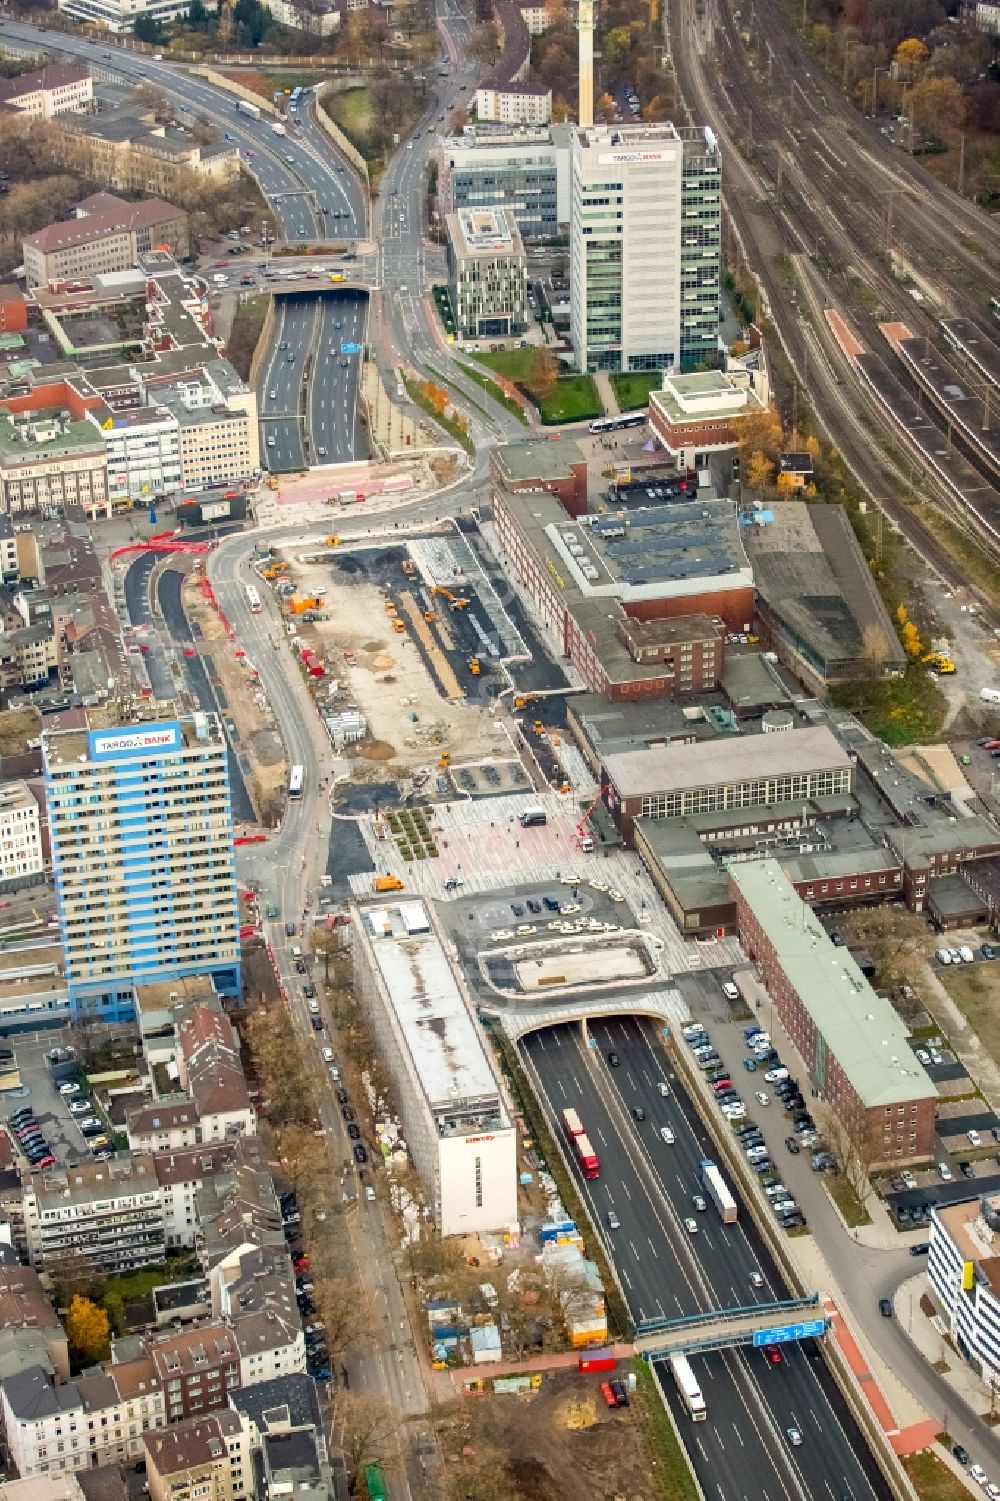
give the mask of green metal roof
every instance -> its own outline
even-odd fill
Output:
[[[889,1002],[876,994],[845,947],[835,946],[810,908],[800,899],[776,859],[731,864],[728,873],[773,946],[783,970],[838,1063],[864,1105],[871,1107],[937,1096],[936,1089],[908,1046],[908,1031]]]

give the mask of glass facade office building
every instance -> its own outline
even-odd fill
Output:
[[[570,187],[571,335],[581,370],[637,371],[663,369],[689,370],[713,361],[717,355],[721,272],[721,161],[715,138],[707,128],[681,128],[668,124],[590,127],[572,133]]]

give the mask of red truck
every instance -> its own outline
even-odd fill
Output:
[[[600,1170],[597,1156],[584,1130],[582,1123],[576,1110],[569,1107],[562,1112],[562,1119],[564,1130],[572,1146],[585,1178],[590,1179],[598,1178]]]

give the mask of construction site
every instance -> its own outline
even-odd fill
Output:
[[[317,708],[337,746],[352,763],[351,782],[380,784],[382,806],[405,801],[419,788],[422,796],[453,795],[452,772],[491,792],[500,784],[523,790],[529,786],[510,737],[496,713],[496,697],[509,688],[502,664],[521,643],[460,537],[427,536],[387,549],[343,547],[334,533],[317,544],[260,554],[256,565],[261,590],[272,590],[287,634],[312,685]]]

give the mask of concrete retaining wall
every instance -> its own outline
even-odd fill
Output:
[[[249,384],[255,388],[260,369],[265,357],[269,353],[272,343],[275,318],[275,301],[274,297],[268,297],[268,304],[261,330],[251,359],[249,375]]]
[[[332,92],[336,91],[331,85],[327,85],[317,96],[316,120],[333,142],[338,150],[353,167],[365,185],[366,193],[366,221],[368,214],[368,196],[370,192],[370,185],[367,162],[357,149],[331,117],[324,106],[324,100]]]
[[[213,86],[259,107],[262,113],[278,118],[281,113],[272,101],[246,88],[242,85],[206,66],[199,66],[189,69],[192,74],[202,77]]]

